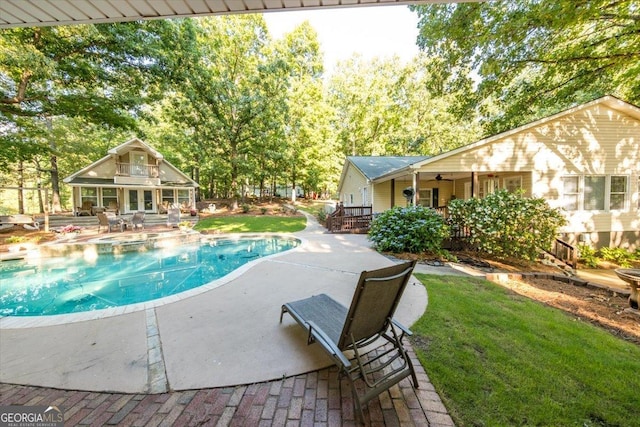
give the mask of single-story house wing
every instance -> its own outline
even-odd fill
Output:
[[[150,145],[136,137],[108,151],[106,156],[64,179],[72,188],[73,203],[78,214],[95,214],[96,211],[111,210],[121,214],[143,211],[149,213],[165,213],[169,207],[179,207],[185,211],[196,207],[195,190],[199,185],[165,159],[163,155]]]
[[[406,194],[411,196],[409,202],[445,210],[450,199],[459,198],[482,197],[499,189],[515,190],[522,189],[525,195],[544,198],[553,207],[562,208],[569,223],[561,231],[563,240],[575,245],[584,242],[597,246],[626,247],[632,249],[640,247],[640,108],[611,96],[606,96],[545,118],[432,157],[348,157],[343,168],[339,189],[340,201],[346,206],[371,205],[374,213],[407,203]],[[391,164],[403,158],[406,163],[377,174],[375,168]]]

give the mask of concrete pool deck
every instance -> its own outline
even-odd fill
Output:
[[[111,317],[57,325],[20,328],[0,323],[0,382],[63,389],[128,393],[161,393],[171,390],[186,390],[230,386],[268,381],[302,374],[328,367],[333,363],[316,345],[307,346],[305,332],[288,316],[279,324],[280,307],[283,303],[321,293],[327,293],[348,306],[360,271],[391,265],[392,261],[372,250],[365,235],[328,235],[316,222],[311,220],[306,230],[296,234],[306,242],[297,249],[262,260],[224,285],[198,295],[155,307]],[[426,289],[413,278],[406,289],[395,318],[409,326],[422,315],[427,305]]]

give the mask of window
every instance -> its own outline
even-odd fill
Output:
[[[588,175],[582,176],[576,175],[562,177],[562,207],[567,210],[571,211],[580,210],[593,211],[622,210],[626,208],[628,195],[628,176],[594,175]]]
[[[611,176],[610,187],[610,210],[620,210],[625,209],[627,196],[627,176]]]
[[[514,193],[521,189],[522,189],[522,177],[520,176],[513,176],[515,177],[504,178],[503,183],[504,189],[511,193]]]
[[[149,176],[147,164],[147,154],[144,152],[132,151],[130,152],[131,166],[131,176]]]
[[[162,192],[162,202],[163,206],[168,207],[166,208],[173,206],[175,203],[175,197],[174,190],[170,189],[163,189]]]
[[[82,187],[81,190],[81,200],[83,204],[86,200],[92,202],[92,206],[98,206],[98,195],[97,188],[93,187]]]
[[[490,178],[482,181],[480,198],[483,198],[495,192],[499,189],[499,180],[496,178]]]
[[[117,206],[117,190],[114,188],[103,188],[102,191],[102,206],[107,207],[113,206]]]
[[[471,190],[472,183],[470,182],[465,182],[464,185],[464,199],[467,200],[471,198],[472,197]]]
[[[584,176],[584,210],[605,210],[605,176]]]
[[[187,189],[182,189],[177,191],[178,195],[178,202],[180,206],[182,206],[187,207],[191,205],[190,200],[189,194],[189,190]]]
[[[418,191],[419,201],[419,205],[427,207],[432,207],[432,189],[421,189]]]
[[[569,211],[578,210],[579,202],[579,176],[566,176],[562,178],[563,194],[562,207]]]

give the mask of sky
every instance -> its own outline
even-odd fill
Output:
[[[331,73],[338,61],[348,59],[355,53],[360,53],[366,60],[376,57],[389,58],[397,54],[405,63],[419,52],[416,43],[418,32],[417,25],[418,19],[416,14],[410,11],[406,5],[398,6],[388,6],[362,7],[265,13],[264,17],[272,37],[279,39],[307,19],[317,32],[324,56],[325,72]]]

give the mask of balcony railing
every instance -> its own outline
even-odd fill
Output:
[[[126,163],[116,163],[116,175],[121,176],[129,176],[150,177],[155,178],[159,177],[159,169],[157,165],[142,165]]]

